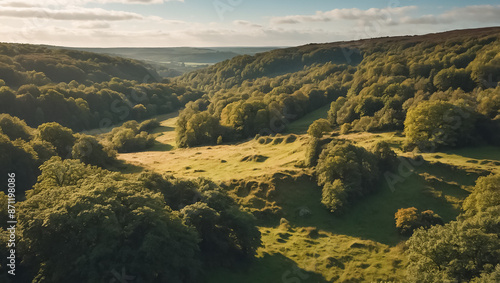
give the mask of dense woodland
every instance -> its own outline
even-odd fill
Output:
[[[35,127],[46,122],[56,122],[77,131],[87,129],[108,127],[127,120],[136,119],[140,120],[160,114],[170,113],[178,109],[188,101],[200,98],[202,93],[180,84],[162,83],[154,70],[137,61],[80,51],[53,49],[30,45],[0,44],[0,113],[7,113],[22,119],[30,126]]]
[[[456,122],[454,116],[459,115],[462,126],[464,138],[456,141],[456,136],[451,135],[442,145],[454,145],[498,141],[499,99],[500,64],[499,49],[500,41],[498,29],[491,28],[464,33],[453,32],[444,37],[434,36],[391,38],[355,42],[305,46],[268,52],[254,56],[241,56],[200,71],[187,74],[175,81],[188,83],[206,93],[201,99],[187,105],[181,113],[178,125],[178,144],[182,147],[216,143],[219,138],[223,141],[241,140],[258,134],[268,135],[286,131],[286,124],[321,106],[331,102],[329,118],[332,127],[341,127],[343,133],[354,131],[371,131],[404,130],[407,113],[421,103],[428,101],[427,107],[420,106],[420,114],[429,111],[438,116],[448,112],[450,117],[439,122],[445,126]],[[410,115],[406,127],[410,137],[408,148],[414,147],[430,137],[418,136],[412,132],[420,130],[411,126],[416,115]]]
[[[435,35],[377,39],[304,46],[239,57],[169,80],[160,80],[153,69],[137,61],[85,52],[53,49],[30,45],[0,44],[0,175],[15,172],[18,189],[18,242],[17,247],[19,282],[100,282],[113,280],[110,270],[125,269],[136,276],[137,282],[200,282],[212,268],[249,267],[262,243],[257,219],[223,184],[202,178],[185,179],[181,176],[149,172],[122,174],[117,154],[141,151],[152,147],[156,141],[152,131],[160,125],[154,116],[180,110],[176,130],[178,146],[183,148],[267,138],[286,131],[290,123],[319,108],[329,107],[328,116],[311,124],[307,133],[307,154],[296,168],[309,172],[321,191],[320,205],[332,215],[344,214],[361,199],[378,192],[386,172],[394,170],[402,160],[386,141],[367,149],[341,137],[348,133],[392,131],[405,139],[402,152],[414,152],[412,161],[425,163],[418,154],[465,146],[500,145],[500,27]],[[500,177],[483,173],[463,203],[461,213],[456,220],[446,223],[434,211],[402,206],[395,214],[395,230],[408,239],[403,250],[409,260],[406,282],[498,282],[500,278]],[[0,252],[7,254],[6,206],[1,206]],[[122,124],[99,136],[83,134],[82,130],[108,127]],[[0,265],[0,282],[9,281],[3,261]],[[7,196],[0,192],[0,199],[5,203]]]

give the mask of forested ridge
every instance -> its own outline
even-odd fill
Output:
[[[488,139],[488,135],[497,132],[491,122],[498,114],[498,83],[500,79],[499,28],[486,28],[420,36],[385,38],[327,44],[318,44],[272,51],[251,56],[241,56],[215,65],[206,69],[186,74],[175,81],[185,82],[206,93],[203,98],[187,105],[181,113],[178,125],[179,146],[192,146],[215,143],[219,140],[228,141],[284,131],[286,124],[323,105],[333,102],[329,116],[332,126],[341,126],[346,131],[364,131],[403,130],[405,117],[409,109],[423,101],[443,100],[474,109],[473,119],[486,126],[476,129],[482,137]]]
[[[183,85],[162,82],[154,69],[138,61],[88,52],[60,49],[51,49],[40,46],[2,43],[0,47],[0,113],[7,113],[22,119],[30,126],[35,127],[46,122],[57,122],[78,131],[88,129],[107,127],[128,120],[145,118],[174,111],[184,105],[187,101],[201,97],[201,93]]]

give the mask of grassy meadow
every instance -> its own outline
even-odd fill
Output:
[[[432,210],[441,216],[446,223],[458,217],[462,202],[469,194],[478,176],[485,175],[487,171],[498,172],[499,148],[490,146],[458,149],[441,152],[421,154],[426,162],[410,168],[402,166],[403,181],[394,185],[394,192],[384,180],[380,190],[354,204],[343,215],[331,215],[321,203],[321,188],[316,184],[311,170],[302,166],[309,137],[305,133],[310,124],[317,119],[326,117],[327,107],[323,107],[290,124],[285,134],[264,138],[265,142],[253,139],[238,143],[190,148],[175,148],[175,124],[177,119],[175,115],[159,116],[161,125],[155,132],[156,144],[150,151],[120,154],[119,158],[128,164],[124,171],[134,172],[148,170],[190,178],[204,177],[227,184],[226,188],[242,207],[258,216],[262,238],[262,247],[258,249],[257,259],[248,267],[237,269],[215,269],[208,274],[209,282],[359,282],[402,282],[406,261],[403,241],[408,239],[397,232],[394,222],[394,214],[400,207],[415,207],[421,210]],[[403,156],[411,157],[413,153],[403,153],[400,148],[405,138],[396,132],[376,133],[354,133],[343,135],[333,132],[333,136],[349,140],[358,145],[367,148],[382,140],[389,142],[394,151]]]

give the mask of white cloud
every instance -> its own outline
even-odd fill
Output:
[[[389,20],[395,15],[403,15],[410,11],[417,9],[417,6],[407,6],[392,8],[390,7],[381,9],[377,8],[372,8],[365,10],[361,10],[357,8],[343,9],[336,9],[329,11],[319,11],[312,15],[293,15],[281,17],[275,17],[271,19],[271,22],[275,24],[295,24],[309,22],[329,22],[337,20],[375,20],[382,19]]]
[[[248,21],[242,20],[237,20],[233,21],[233,24],[239,26],[251,27],[258,28],[262,27],[262,25],[256,24],[253,23]]]
[[[38,18],[58,20],[87,21],[112,21],[135,20],[141,20],[145,18],[142,15],[135,13],[120,11],[105,10],[98,8],[83,8],[77,7],[66,9],[60,9],[37,8],[33,7],[29,8],[5,7],[0,9],[0,17],[27,18]]]
[[[86,22],[76,25],[77,28],[84,29],[107,29],[111,27],[110,23],[106,22]]]
[[[401,19],[401,23],[410,24],[448,24],[458,22],[469,21],[487,23],[500,23],[500,5],[477,5],[473,6],[470,6],[452,9],[443,13],[439,15],[426,15],[419,17],[415,18],[407,17]]]

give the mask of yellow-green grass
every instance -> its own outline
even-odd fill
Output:
[[[305,134],[307,131],[310,125],[316,120],[323,118],[327,118],[327,114],[329,109],[330,109],[330,105],[329,104],[307,114],[303,117],[295,121],[294,121],[287,125],[286,130],[287,133],[301,134]]]
[[[400,281],[403,277],[404,271],[401,267],[405,265],[405,259],[399,247],[390,247],[386,245],[345,235],[338,235],[328,232],[318,230],[313,227],[289,227],[283,225],[273,228],[261,228],[263,245],[257,252],[257,258],[249,269],[218,269],[208,274],[208,282],[323,282],[361,282]]]
[[[487,172],[496,173],[500,173],[500,147],[490,146],[478,146],[474,147],[467,147],[456,149],[447,150],[425,153],[419,153],[426,161],[433,162],[438,162],[458,167],[466,171],[481,173],[485,174]],[[360,133],[353,133],[337,136],[340,138],[351,140],[355,143],[364,147],[369,148],[378,141],[385,141],[389,143],[398,155],[409,157],[415,156],[413,152],[402,152],[401,147],[405,139],[405,137],[394,132],[378,133],[371,133],[364,132]],[[461,178],[458,174],[456,177]]]
[[[259,222],[263,243],[254,262],[250,266],[229,270],[221,268],[213,270],[207,274],[209,282],[301,282],[362,281],[375,282],[383,280],[403,282],[405,259],[398,244],[406,239],[398,234],[395,225],[394,214],[399,208],[416,207],[421,210],[430,209],[437,213],[447,222],[455,219],[459,212],[461,203],[468,194],[478,176],[477,171],[485,170],[496,171],[488,164],[480,164],[484,159],[498,160],[498,149],[493,147],[478,148],[423,154],[428,163],[416,164],[410,168],[402,166],[389,172],[400,178],[392,189],[382,173],[380,186],[376,192],[359,200],[346,209],[343,215],[333,215],[321,205],[321,189],[313,179],[285,179],[275,183],[278,194],[268,199],[256,199],[252,195],[236,197],[240,204],[247,207],[255,204],[272,203],[280,208],[293,229],[285,232],[277,219]],[[119,158],[135,166],[186,178],[205,177],[222,181],[238,179],[269,181],[268,176],[278,172],[287,172],[291,175],[309,171],[298,166],[304,161],[309,136],[300,133],[295,143],[261,144],[256,139],[229,145],[208,146],[183,149],[175,147],[175,117],[166,117],[157,131],[157,144],[151,151],[135,153],[120,154]],[[369,148],[378,141],[387,140],[399,155],[411,157],[411,153],[401,152],[401,146],[405,137],[393,132],[387,133],[352,133],[338,137],[354,141],[357,145]],[[291,132],[303,133],[315,118],[304,117],[303,124],[292,125]],[[320,236],[311,238],[309,234],[315,228]],[[478,164],[466,162],[471,159],[479,159]],[[307,216],[301,213],[308,210]]]
[[[120,154],[118,158],[133,164],[152,170],[163,173],[171,173],[178,176],[187,177],[205,177],[217,180],[242,179],[288,169],[292,170],[296,169],[295,165],[304,159],[304,149],[308,139],[305,137],[299,137],[296,141],[289,143],[282,142],[279,144],[260,144],[257,140],[252,140],[232,145],[205,146],[201,147],[182,149],[181,148],[170,151],[152,151],[124,154]],[[259,156],[266,160],[254,160]],[[244,161],[245,157],[250,160]]]

